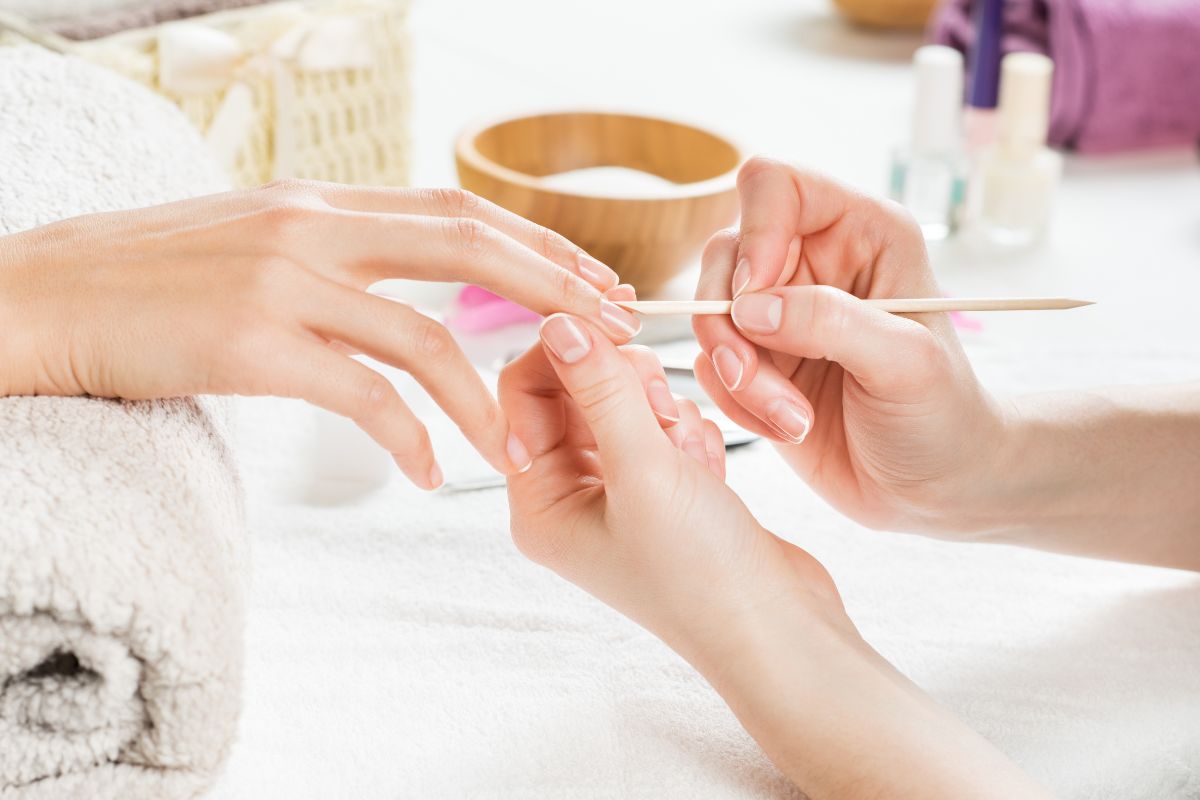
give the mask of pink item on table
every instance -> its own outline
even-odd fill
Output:
[[[965,331],[972,332],[978,332],[983,330],[983,324],[978,318],[970,316],[958,311],[954,311],[950,313],[951,321],[955,328]]]
[[[470,285],[463,288],[446,316],[447,325],[467,333],[483,333],[516,324],[536,321],[541,319],[540,315],[478,286]]]
[[[1007,0],[1004,10],[1005,33],[1001,43],[1002,52],[1029,51],[1046,54],[1055,61],[1050,136],[1051,143],[1091,154],[1172,145],[1194,145],[1200,138],[1200,0]],[[980,0],[945,0],[932,19],[929,39],[969,52],[974,35],[971,11]]]

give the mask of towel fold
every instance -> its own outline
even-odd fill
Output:
[[[193,797],[212,782],[232,743],[240,702],[246,559],[241,492],[227,433],[226,404],[213,398],[131,403],[90,398],[0,397],[0,731],[0,800]],[[198,136],[177,109],[153,94],[101,69],[26,46],[0,50],[0,235],[87,212],[143,206],[226,187]]]
[[[263,4],[270,0],[145,0],[137,5],[120,7],[110,10],[99,10],[84,14],[75,14],[54,21],[50,28],[57,33],[69,39],[80,40],[93,39],[126,30],[151,26],[161,23],[232,9]]]
[[[1163,146],[1196,144],[1200,137],[1200,0],[1009,0],[1005,5],[1006,34],[1001,46],[1004,52],[1029,51],[1044,53],[1055,61],[1050,142],[1092,154]],[[967,51],[973,42],[972,7],[979,0],[947,0],[933,17],[930,39]]]

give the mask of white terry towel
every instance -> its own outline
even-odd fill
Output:
[[[0,399],[0,798],[166,798],[195,796],[212,782],[232,743],[240,703],[246,550],[241,493],[228,440],[224,404],[212,399],[133,403],[84,398],[14,397]],[[147,205],[225,188],[225,182],[205,154],[202,143],[175,109],[150,93],[96,68],[25,46],[0,50],[0,233],[8,233],[81,213]]]

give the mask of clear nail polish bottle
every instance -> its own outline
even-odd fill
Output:
[[[1014,53],[1006,56],[1002,63],[999,108],[999,133],[996,145],[984,158],[980,173],[982,198],[979,223],[983,234],[990,243],[1008,247],[1024,247],[1034,244],[1044,236],[1050,219],[1053,200],[1062,172],[1062,157],[1046,146],[1049,118],[1053,62],[1044,55],[1031,53]]]
[[[893,153],[890,186],[891,197],[906,206],[915,216],[928,240],[944,239],[953,232],[960,207],[964,200],[966,171],[961,146],[961,116],[963,89],[963,65],[961,53],[951,48],[937,45],[919,48],[914,58],[916,85],[910,142]]]

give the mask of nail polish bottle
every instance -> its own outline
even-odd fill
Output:
[[[1053,62],[1044,55],[1031,53],[1011,53],[1002,62],[999,104],[999,127],[996,145],[985,155],[980,168],[981,192],[980,227],[986,239],[994,244],[1011,247],[1029,246],[1041,239],[1047,229],[1054,195],[1061,175],[1062,156],[1046,146],[1049,121]]]
[[[1004,0],[983,0],[974,4],[974,34],[968,57],[966,103],[963,126],[968,159],[975,160],[994,145],[997,134],[997,106],[1001,58],[1001,44],[1004,31]]]
[[[954,49],[936,44],[919,48],[914,58],[916,84],[910,140],[907,146],[899,148],[893,152],[890,186],[891,197],[906,206],[915,216],[928,240],[944,239],[953,231],[965,191],[965,166],[961,150],[962,55]]]

